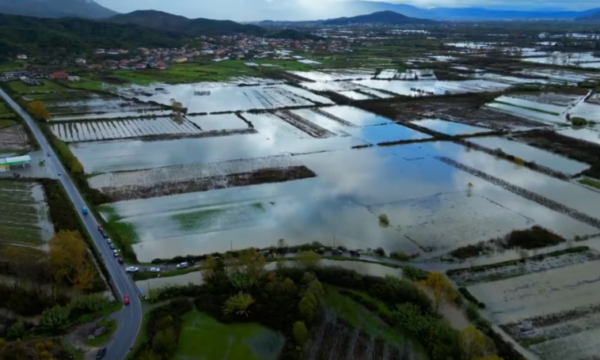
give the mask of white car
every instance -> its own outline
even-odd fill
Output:
[[[151,267],[149,271],[152,272],[160,272],[161,270],[161,268],[157,267],[153,267],[152,269]]]
[[[126,272],[131,273],[140,271],[139,270],[139,268],[134,266],[131,266],[126,268]]]
[[[113,249],[113,254],[115,258],[119,257],[120,251],[121,250],[116,249],[114,251]]]
[[[183,262],[181,263],[176,265],[176,268],[179,269],[183,269],[189,267],[189,263],[187,262]]]

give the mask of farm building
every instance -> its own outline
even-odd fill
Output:
[[[4,172],[9,171],[10,167],[20,165],[24,167],[26,164],[30,164],[32,160],[30,156],[28,155],[23,155],[25,156],[10,157],[4,158],[0,158],[0,172]]]

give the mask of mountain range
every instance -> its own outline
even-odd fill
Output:
[[[6,14],[30,16],[48,18],[77,17],[94,19],[111,17],[118,13],[106,8],[91,0],[0,0],[0,13]]]
[[[389,11],[381,11],[370,14],[351,17],[345,17],[320,21],[318,22],[324,25],[341,25],[364,24],[378,24],[395,25],[418,24],[425,24],[436,23],[432,20],[420,19],[406,16],[397,12]]]

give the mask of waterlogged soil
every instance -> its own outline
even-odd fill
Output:
[[[13,151],[27,150],[29,147],[29,139],[27,134],[21,125],[15,125],[0,130],[0,150],[9,150]]]
[[[144,186],[132,185],[116,187],[102,188],[100,190],[109,195],[113,202],[137,199],[144,199],[171,195],[206,191],[218,189],[247,186],[260,184],[282,182],[315,177],[316,174],[304,166],[297,167],[283,168],[267,168],[245,173],[238,173],[219,176],[214,176],[185,181],[161,183],[150,186]]]
[[[415,100],[389,104],[383,103],[376,103],[359,105],[363,108],[383,115],[390,118],[402,121],[411,121],[425,119],[439,119],[455,121],[475,126],[480,125],[496,129],[503,130],[530,128],[536,128],[544,125],[534,121],[511,115],[501,113],[482,107],[486,99],[472,95],[468,97],[459,97],[440,99]]]

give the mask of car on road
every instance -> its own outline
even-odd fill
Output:
[[[134,266],[128,266],[130,267],[126,267],[126,272],[131,272],[129,273],[138,272],[139,270],[139,268]]]
[[[96,359],[99,360],[104,358],[106,354],[107,350],[106,347],[103,347],[98,350],[96,354]]]
[[[119,257],[120,253],[121,252],[117,249],[114,249],[113,252],[114,257],[117,258]]]
[[[184,269],[190,266],[188,262],[183,262],[181,263],[176,265],[176,268],[179,269]]]
[[[152,269],[151,267],[149,271],[152,272],[160,272],[161,270],[161,268],[157,267],[153,267]]]
[[[116,248],[114,244],[113,243],[109,243],[109,246],[111,250],[115,250]]]
[[[108,244],[112,244],[113,243],[111,239],[110,238],[106,238],[106,240]]]
[[[102,231],[103,229],[101,225],[99,223],[97,227],[98,229],[98,231]]]
[[[119,256],[117,259],[120,264],[123,264],[124,262],[123,258]]]
[[[85,205],[84,207],[83,205],[82,210],[83,215],[87,215],[89,211],[87,207]]]
[[[130,299],[128,294],[125,294],[124,297],[124,303],[125,305],[129,305],[130,303]]]

